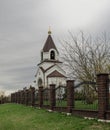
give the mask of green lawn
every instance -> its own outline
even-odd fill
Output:
[[[85,101],[75,101],[75,109],[89,110],[97,110],[98,108],[98,101],[96,101],[92,104],[87,104],[83,102]]]
[[[97,110],[98,108],[98,101],[96,101],[92,104],[87,104],[83,102],[85,101],[79,101],[81,100],[77,101],[79,100],[75,100],[75,107],[74,105],[75,109],[89,110]],[[66,101],[62,100],[57,101],[59,100],[56,101],[56,106],[59,107],[67,107],[67,101],[65,100]]]
[[[95,120],[89,120],[78,117],[71,116],[67,116],[63,114],[55,112],[50,113],[45,110],[37,109],[29,107],[23,106],[24,105],[10,104],[2,104],[4,105],[0,105],[0,130],[110,130],[110,123],[102,123],[98,122]]]

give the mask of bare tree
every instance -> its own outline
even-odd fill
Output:
[[[78,79],[81,81],[96,81],[96,74],[99,73],[106,73],[110,72],[110,42],[106,34],[107,33],[102,33],[101,35],[94,38],[90,35],[85,35],[83,34],[85,33],[81,32],[76,36],[71,33],[69,33],[70,35],[70,39],[66,40],[63,40],[62,45],[62,58],[64,62],[64,64],[69,73],[67,74],[70,76]],[[93,87],[94,90],[97,91],[96,87]]]
[[[2,91],[1,89],[0,94],[0,101],[4,96],[5,98],[5,91]]]

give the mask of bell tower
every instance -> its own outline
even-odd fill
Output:
[[[59,61],[59,53],[55,45],[51,35],[52,34],[49,28],[48,35],[48,36],[42,50],[41,51],[41,60],[39,64],[38,65],[38,70],[36,74],[36,82],[37,87],[42,86],[45,88],[49,86],[49,84],[56,84],[56,86],[60,85],[62,85],[60,84],[65,85],[66,81],[66,74],[64,70],[62,68],[62,63],[63,62]]]
[[[54,60],[52,61],[58,60],[59,54],[59,53],[54,43],[51,35],[51,31],[49,30],[48,32],[48,36],[46,41],[44,45],[42,50],[41,51],[41,62],[47,60],[51,61]]]

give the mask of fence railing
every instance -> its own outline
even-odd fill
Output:
[[[88,81],[82,82],[76,85],[74,85],[74,80],[68,80],[66,86],[60,86],[56,88],[55,84],[51,84],[49,87],[44,89],[43,86],[39,87],[39,88],[37,91],[35,88],[31,87],[28,89],[24,89],[22,90],[11,94],[11,102],[14,103],[18,103],[32,106],[50,109],[52,110],[65,112],[74,114],[82,116],[92,117],[102,119],[110,119],[109,104],[110,99],[109,92],[110,84],[109,75],[107,74],[98,74],[97,77],[96,82],[97,83]]]
[[[89,110],[97,110],[98,108],[98,94],[97,89],[96,82],[86,82],[88,81],[80,83],[79,84],[75,86],[74,95],[75,100],[75,104],[74,108],[77,109],[79,109],[86,110],[84,109]]]
[[[55,89],[56,97],[55,96],[56,100],[56,107],[66,107],[67,105],[67,96],[66,87],[64,86],[60,86]]]
[[[50,99],[49,101],[50,97],[49,98],[50,94],[50,89],[46,88],[44,89],[43,90],[43,106],[49,106],[50,104]]]
[[[35,90],[34,102],[35,100],[34,104],[35,102],[34,106],[38,106],[39,102],[38,91],[38,89]]]
[[[109,105],[108,108],[110,111],[110,77],[109,75],[108,86],[109,95],[108,93],[109,96],[109,100],[108,98],[109,101]]]

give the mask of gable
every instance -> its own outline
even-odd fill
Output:
[[[66,73],[62,68],[60,65],[56,64],[54,64],[54,65],[46,69],[45,73],[46,73],[47,76],[49,74],[56,70],[61,73],[61,74],[66,75]]]
[[[56,70],[54,71],[47,76],[48,77],[65,77],[65,76]]]
[[[35,76],[36,78],[41,77],[43,77],[43,70],[40,68],[39,67]]]

